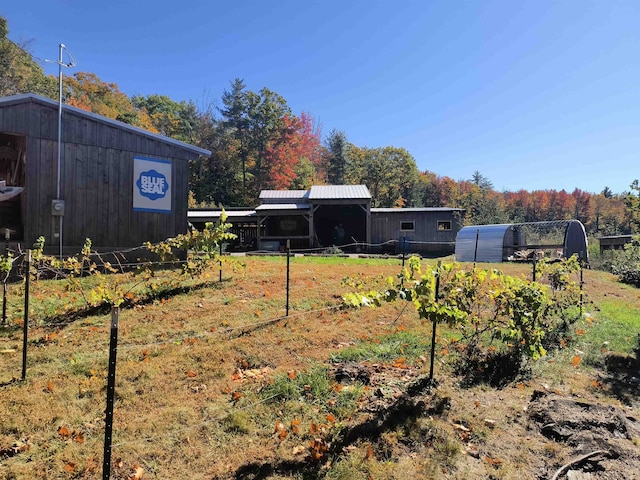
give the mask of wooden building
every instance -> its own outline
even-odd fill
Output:
[[[622,250],[626,244],[633,242],[633,235],[616,235],[614,236],[606,236],[598,237],[600,254],[602,254],[608,250]]]
[[[427,207],[423,208],[371,208],[372,240],[372,249],[376,250],[415,253],[431,255],[453,254],[455,250],[455,242],[457,233],[463,225],[465,210],[459,208],[437,207]]]
[[[66,105],[62,106],[61,148],[58,163],[58,102],[32,94],[0,97],[0,182],[4,180],[9,188],[23,188],[20,194],[0,203],[0,228],[10,229],[12,239],[29,248],[39,236],[44,236],[49,249],[57,250],[62,245],[64,253],[76,253],[88,237],[95,248],[101,251],[139,246],[146,241],[156,242],[187,231],[188,163],[202,155],[210,155],[209,151]]]
[[[258,247],[262,249],[278,249],[289,240],[292,248],[313,248],[343,245],[354,243],[370,243],[370,213],[371,195],[365,185],[330,185],[328,186],[312,186],[310,190],[263,190],[260,196],[261,204],[256,209],[258,225]]]
[[[226,209],[228,223],[233,224],[232,231],[241,237],[238,244],[233,246],[243,250],[284,250],[288,240],[292,249],[298,250],[337,247],[351,251],[420,253],[430,255],[450,254],[454,252],[456,235],[462,224],[465,210],[453,208],[371,208],[371,194],[365,185],[328,185],[324,186],[313,186],[308,190],[262,190],[260,197],[261,204],[253,210],[241,209]],[[189,221],[197,228],[202,228],[206,222],[215,222],[220,216],[221,210],[190,210],[188,214]]]

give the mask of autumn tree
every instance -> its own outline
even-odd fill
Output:
[[[573,218],[578,220],[582,222],[583,224],[588,223],[589,218],[589,214],[590,202],[591,194],[576,188],[571,195],[574,200],[574,205]]]
[[[640,230],[640,182],[636,179],[630,184],[631,191],[624,192],[623,197],[623,201],[625,205],[628,222],[631,228],[633,234],[637,234]]]
[[[147,113],[136,108],[129,97],[125,93],[120,91],[116,83],[105,83],[95,73],[79,72],[66,78],[63,87],[63,96],[67,104],[116,120],[148,130],[154,133],[158,132]]]
[[[346,183],[353,184],[363,184],[367,186],[372,196],[372,206],[379,207],[397,207],[414,205],[414,194],[419,174],[415,160],[408,151],[402,148],[391,147],[371,148],[361,148],[351,145],[348,149],[348,155],[347,170],[345,174]]]
[[[6,96],[27,93],[35,93],[57,100],[57,82],[55,78],[46,76],[41,66],[34,61],[31,55],[26,49],[26,45],[17,45],[8,38],[8,25],[5,18],[0,17],[0,96]]]
[[[295,183],[297,188],[310,188],[314,166],[318,161],[320,140],[318,132],[314,130],[313,120],[310,114],[303,112],[300,117],[286,116],[279,131],[274,131],[270,140],[267,145],[264,157],[264,177],[263,184],[265,188],[276,189],[289,189]]]
[[[150,118],[152,124],[158,133],[187,143],[196,143],[197,139],[198,122],[202,120],[193,101],[185,102],[186,101],[177,102],[164,95],[153,94],[146,96],[136,95],[131,98],[131,102],[135,108],[146,113]]]
[[[249,192],[249,196],[257,198],[260,189],[265,188],[270,182],[269,174],[273,172],[274,162],[268,163],[273,159],[274,151],[282,136],[292,126],[286,122],[294,116],[283,97],[267,88],[263,88],[257,93],[246,89],[245,83],[241,79],[237,79],[232,82],[230,90],[224,92],[222,98],[223,106],[220,110],[222,121],[227,133],[233,136],[236,146],[236,157],[241,167],[243,187]]]
[[[490,224],[503,223],[506,219],[503,196],[493,190],[493,185],[489,179],[476,170],[473,174],[471,180],[467,182],[461,182],[461,195],[458,207],[466,209],[466,222],[470,224],[483,225]]]

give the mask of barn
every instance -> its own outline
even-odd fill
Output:
[[[0,228],[9,232],[12,241],[30,247],[38,237],[44,236],[49,250],[66,254],[77,253],[88,237],[99,252],[138,246],[147,241],[156,242],[187,231],[188,163],[202,155],[211,155],[208,150],[193,146],[73,107],[33,94],[25,94],[0,98]],[[58,116],[63,121],[58,129]]]
[[[465,210],[453,208],[371,208],[371,194],[365,185],[326,185],[312,187],[308,190],[262,190],[259,204],[255,209],[226,209],[227,222],[232,224],[231,231],[238,236],[237,249],[282,250],[288,241],[292,249],[321,249],[335,246],[354,251],[419,253],[430,255],[452,254],[454,250],[456,234],[461,227]],[[188,211],[189,221],[197,228],[202,228],[206,222],[216,222],[222,211],[209,209]]]

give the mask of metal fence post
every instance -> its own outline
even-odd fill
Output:
[[[31,251],[29,248],[26,253],[26,265],[25,288],[24,308],[23,331],[23,340],[22,363],[22,375],[21,377],[23,381],[26,379],[27,361],[28,332],[29,306],[29,300],[30,292],[29,294],[30,280],[31,254]]]
[[[10,267],[3,280],[3,292],[2,315],[2,324],[6,325],[7,289],[7,282],[9,277],[11,273],[11,269]],[[7,227],[5,230],[5,236],[4,255],[8,261],[9,249],[10,230]]]
[[[583,314],[583,296],[584,292],[583,289],[584,285],[583,276],[583,272],[584,270],[582,261],[581,260],[579,264],[580,268],[580,311],[579,309],[581,318]],[[583,252],[582,251],[581,254],[581,258],[583,254]]]
[[[103,480],[109,480],[110,475],[112,439],[113,417],[113,413],[115,392],[116,359],[117,349],[119,308],[114,306],[111,310],[110,344],[109,353],[108,376],[107,395],[105,415],[105,428],[104,447],[103,470]]]
[[[435,318],[433,322],[432,336],[431,349],[430,364],[430,368],[429,379],[433,381],[434,366],[435,356],[435,348],[437,328],[437,322]],[[437,304],[439,300],[440,274],[441,261],[438,261],[436,275],[436,279],[434,299],[435,303]]]
[[[290,285],[290,240],[287,240],[286,247],[287,252],[286,283],[286,316],[289,316],[289,307]]]

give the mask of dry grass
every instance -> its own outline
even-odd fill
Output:
[[[383,372],[386,384],[364,388],[359,407],[332,415],[343,388],[331,383],[328,399],[306,398],[283,401],[265,398],[260,390],[280,375],[297,376],[327,362],[332,354],[362,339],[372,339],[401,327],[428,336],[429,330],[411,309],[392,304],[376,310],[338,310],[339,296],[347,289],[339,283],[346,276],[364,276],[381,281],[400,272],[399,260],[342,259],[338,263],[292,258],[290,316],[285,319],[285,258],[247,257],[245,273],[227,273],[222,284],[120,312],[112,477],[116,479],[134,478],[138,467],[144,469],[143,479],[280,478],[386,479],[423,478],[536,478],[542,466],[564,462],[565,450],[528,429],[524,410],[534,389],[550,389],[611,402],[606,391],[589,389],[594,374],[584,367],[572,367],[569,358],[539,364],[532,380],[497,391],[482,385],[462,390],[443,363],[436,366],[440,382],[434,398],[447,399],[447,409],[431,416],[406,419],[376,439],[362,435],[318,463],[306,456],[343,441],[349,429],[371,414],[364,408],[383,386],[385,401],[399,398],[402,385],[425,374],[429,366],[418,363],[403,371],[388,369]],[[27,381],[11,382],[21,374],[21,330],[6,328],[0,337],[0,412],[0,479],[38,478],[42,479],[99,478],[102,468],[105,397],[109,334],[109,316],[81,319],[59,330],[41,326],[31,329]],[[593,305],[614,295],[635,300],[636,291],[612,282],[604,273],[585,272],[587,295]],[[528,265],[504,265],[506,273],[531,274]],[[48,288],[42,281],[31,288]],[[278,465],[268,474],[266,465]]]

